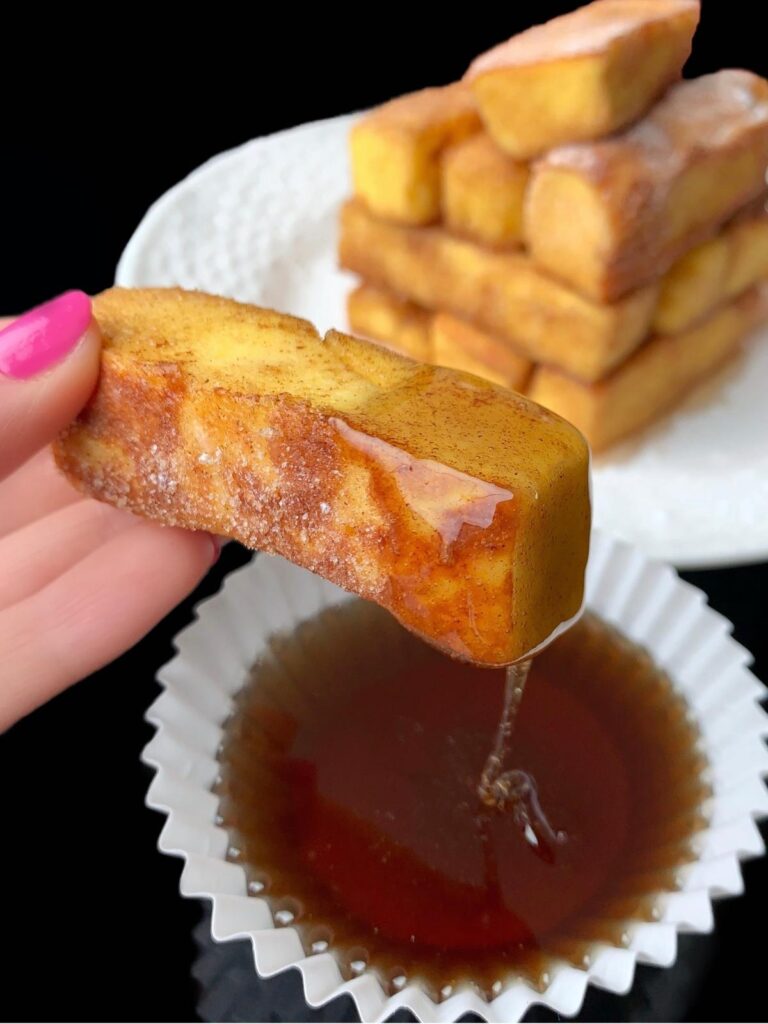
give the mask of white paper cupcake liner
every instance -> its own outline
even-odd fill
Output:
[[[453,1021],[470,1011],[490,1022],[518,1021],[534,1002],[567,1016],[577,1014],[589,983],[619,994],[630,990],[637,962],[669,967],[676,959],[678,932],[709,932],[713,926],[712,899],[744,891],[739,861],[765,852],[755,819],[768,814],[768,794],[762,778],[768,774],[768,717],[758,703],[766,690],[747,668],[751,655],[731,638],[731,624],[707,606],[703,593],[680,580],[670,567],[650,561],[636,549],[595,532],[587,577],[587,606],[651,653],[687,700],[709,763],[712,795],[708,827],[696,838],[698,859],[681,870],[678,889],[659,898],[657,921],[627,923],[627,947],[595,946],[589,968],[577,969],[564,963],[550,970],[551,982],[543,994],[521,980],[510,984],[490,1003],[468,988],[437,1004],[415,983],[388,997],[372,971],[345,982],[330,951],[306,957],[295,927],[275,925],[267,901],[247,893],[244,868],[226,860],[228,834],[216,824],[218,798],[211,790],[218,771],[216,756],[232,700],[269,637],[348,597],[342,590],[280,559],[262,555],[228,577],[219,593],[196,607],[197,620],[176,637],[177,655],[158,673],[164,691],[146,714],[158,731],[143,752],[143,760],[157,771],[147,795],[148,805],[168,815],[158,843],[161,851],[185,858],[180,884],[182,894],[212,900],[212,935],[217,941],[250,938],[257,972],[265,977],[294,966],[301,971],[307,1003],[316,1007],[346,992],[352,996],[363,1021],[383,1020],[398,1009],[407,1008],[423,1021]]]

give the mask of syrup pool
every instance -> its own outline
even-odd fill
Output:
[[[251,893],[269,900],[277,925],[295,925],[308,954],[332,950],[346,979],[371,967],[390,993],[417,979],[437,1000],[467,982],[493,997],[515,976],[545,988],[554,962],[563,960],[585,967],[596,943],[623,944],[630,921],[654,919],[658,894],[675,889],[680,868],[693,858],[692,839],[706,824],[706,764],[684,702],[646,653],[590,614],[534,659],[510,739],[508,766],[535,781],[534,796],[558,840],[546,858],[526,834],[513,808],[489,807],[477,789],[495,744],[505,696],[505,673],[450,660],[411,635],[379,606],[354,599],[326,610],[288,635],[276,636],[236,700],[220,753],[219,819],[231,836],[230,857],[244,865]]]

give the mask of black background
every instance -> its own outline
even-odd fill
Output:
[[[0,140],[0,311],[12,314],[71,286],[94,292],[110,285],[118,256],[149,203],[213,153],[281,128],[371,105],[395,94],[458,77],[475,54],[534,20],[543,20],[573,4],[527,3],[457,7],[367,5],[345,15],[333,9],[307,14],[294,5],[252,7],[247,14],[224,3],[200,17],[189,9],[173,23],[158,10],[103,11],[97,21],[79,23],[72,13],[37,15],[5,37],[0,66],[2,133]],[[195,1017],[191,931],[200,911],[177,895],[179,864],[154,851],[161,818],[142,807],[150,773],[138,763],[138,753],[151,734],[141,715],[156,693],[155,671],[171,654],[171,637],[189,617],[189,600],[125,657],[54,701],[0,738],[0,767],[3,779],[2,902],[6,952],[3,959],[2,1014],[8,1020],[187,1020]],[[746,866],[747,896],[718,907],[717,960],[689,1017],[701,1020],[762,1020],[765,1016],[762,939],[768,868],[761,861]],[[689,75],[737,65],[767,72],[760,4],[707,0]],[[735,624],[737,638],[755,652],[757,675],[768,678],[765,604],[768,593],[768,565],[688,575]],[[202,587],[209,592],[244,555],[232,547]]]

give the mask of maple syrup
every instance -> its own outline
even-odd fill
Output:
[[[552,829],[543,849],[526,832],[516,800],[507,808],[483,796],[483,772],[500,741],[496,731],[505,698],[505,673],[450,660],[407,632],[379,606],[353,599],[319,614],[288,635],[276,636],[236,701],[220,753],[219,820],[230,833],[230,857],[245,866],[249,892],[269,900],[277,925],[296,925],[307,954],[332,950],[346,979],[372,967],[390,993],[416,980],[440,1000],[464,982],[475,983],[490,998],[519,975],[544,989],[558,960],[586,967],[595,943],[626,944],[629,922],[657,917],[658,894],[676,889],[680,868],[693,858],[692,839],[706,824],[706,763],[685,704],[646,653],[590,614],[536,657],[496,772],[519,773],[536,786],[523,802]]]

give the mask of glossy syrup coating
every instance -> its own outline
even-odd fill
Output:
[[[55,447],[58,463],[71,479],[94,496],[169,524],[211,530],[257,549],[277,553],[392,611],[406,626],[454,656],[490,665],[510,664],[541,644],[581,610],[590,523],[587,445],[574,427],[516,394],[466,374],[420,364],[375,345],[331,331],[323,338],[306,321],[215,297],[173,289],[113,289],[96,298],[93,309],[105,335],[102,372],[92,401]]]

